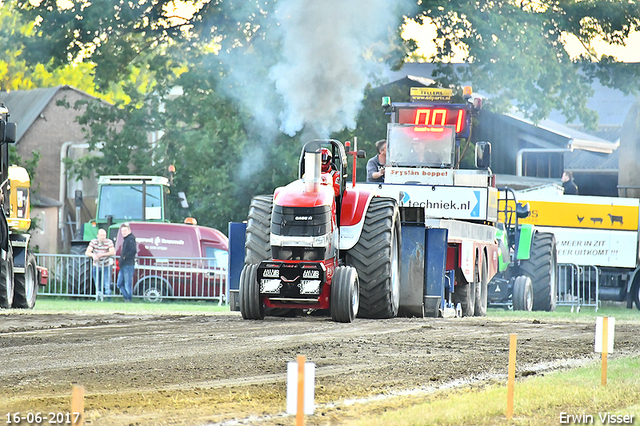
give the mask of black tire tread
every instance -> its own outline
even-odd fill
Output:
[[[488,301],[488,281],[489,283],[488,274],[488,262],[486,254],[483,256],[482,267],[482,274],[481,272],[480,281],[476,284],[480,287],[477,289],[474,310],[474,316],[486,316]]]
[[[247,222],[245,246],[245,264],[256,264],[262,261],[271,259],[270,232],[272,208],[273,208],[273,196],[269,195],[261,195],[253,198],[250,205]]]
[[[533,291],[533,311],[551,311],[555,310],[557,294],[557,274],[556,270],[557,266],[556,243],[554,233],[536,232],[534,235],[531,248],[531,254],[529,259],[521,261],[520,266],[520,270],[521,274],[527,275],[531,280]],[[556,282],[552,283],[552,277]]]
[[[356,284],[356,292],[357,290],[357,272],[354,268],[346,266],[338,266],[335,270],[332,280],[331,287],[331,297],[330,314],[332,319],[337,322],[346,323],[350,323],[354,321],[355,317],[352,312],[352,291],[353,291],[351,283],[355,280]]]
[[[7,257],[5,261],[0,259],[0,308],[8,309],[12,307],[14,298],[14,288],[13,265],[13,253],[10,246],[6,255]]]
[[[256,264],[245,265],[242,271],[240,279],[239,301],[241,313],[244,319],[257,320],[262,320],[265,316],[265,310],[263,305],[260,300],[259,287],[257,280],[257,273],[258,265]]]
[[[92,280],[92,266],[91,259],[85,255],[87,246],[73,245],[70,251],[70,254],[78,256],[69,258],[68,272],[67,279],[72,295],[90,295],[94,294],[94,290]]]
[[[346,259],[347,264],[356,268],[358,274],[360,286],[360,303],[358,316],[366,318],[391,318],[397,316],[398,306],[393,306],[393,301],[391,297],[391,255],[394,244],[393,238],[399,239],[399,211],[395,199],[374,197],[371,201],[365,217],[365,221],[360,238],[354,247],[347,252]]]
[[[514,311],[524,311],[528,310],[526,306],[526,297],[527,287],[529,287],[529,291],[532,291],[531,281],[529,277],[525,275],[517,276],[514,282],[514,287],[512,297],[512,303]]]
[[[25,267],[25,273],[14,274],[15,293],[14,294],[14,307],[21,309],[33,309],[36,302],[38,288],[36,262],[35,255],[28,253],[27,260]],[[31,286],[33,291],[31,299],[27,297],[28,286]],[[28,270],[29,268],[31,271],[31,282],[27,282]]]

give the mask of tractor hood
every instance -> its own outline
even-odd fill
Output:
[[[274,194],[274,204],[282,206],[303,207],[313,207],[325,205],[330,206],[334,203],[334,189],[331,181],[324,176],[316,191],[306,191],[305,184],[301,179],[295,181],[284,187],[277,188]]]

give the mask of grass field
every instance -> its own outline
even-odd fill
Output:
[[[88,299],[84,299],[49,297],[39,297],[33,311],[44,313],[69,313],[73,312],[94,313],[124,312],[153,314],[154,313],[173,313],[177,314],[190,313],[215,313],[229,312],[229,307],[225,305],[220,306],[214,301],[189,301],[167,300],[160,303],[148,303],[134,299],[133,303],[125,304],[121,298],[115,298],[110,302],[98,302]],[[616,321],[640,321],[640,311],[636,309],[625,309],[622,304],[605,304],[596,311],[593,307],[583,307],[578,313],[570,311],[568,306],[558,306],[555,312],[533,312],[513,311],[497,308],[488,308],[487,317],[492,318],[528,319],[539,318],[584,321],[588,318],[594,319],[598,316],[616,317]]]
[[[491,384],[479,389],[467,389],[432,395],[404,402],[411,407],[395,410],[381,407],[380,412],[347,424],[361,426],[454,425],[491,425],[502,424],[525,425],[592,424],[624,424],[634,424],[640,424],[640,357],[628,357],[609,362],[607,386],[601,386],[601,370],[599,364],[517,381],[514,393],[514,416],[509,422],[505,416],[506,410],[507,392],[505,384]]]
[[[174,301],[168,300],[161,303],[148,303],[134,299],[132,303],[123,303],[122,298],[115,298],[111,301],[98,302],[94,300],[83,299],[48,297],[39,297],[33,311],[37,313],[71,313],[94,314],[105,314],[117,312],[124,313],[147,314],[193,314],[220,313],[229,312],[229,307],[225,305],[219,306],[217,302],[209,301]]]

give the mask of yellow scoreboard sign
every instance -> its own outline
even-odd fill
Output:
[[[638,231],[639,203],[638,199],[632,199],[609,197],[565,196],[550,197],[545,200],[529,200],[518,197],[520,202],[524,203],[528,202],[530,206],[531,216],[520,221],[524,223],[529,223],[539,226],[574,228]]]

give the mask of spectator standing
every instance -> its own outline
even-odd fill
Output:
[[[93,278],[96,291],[96,300],[104,301],[104,296],[111,296],[111,274],[113,259],[115,255],[115,250],[113,241],[107,237],[106,229],[98,229],[97,238],[90,241],[89,245],[86,250],[85,255],[93,259]]]
[[[368,161],[367,166],[367,182],[384,182],[387,147],[387,140],[380,140],[375,143],[377,155],[373,157]]]
[[[117,286],[120,290],[125,302],[131,302],[132,298],[132,285],[134,270],[134,264],[137,251],[135,237],[131,232],[130,226],[126,223],[123,223],[120,227],[120,233],[124,239],[123,240],[120,256],[119,265],[120,269],[117,281]]]
[[[574,183],[572,172],[568,171],[564,171],[561,179],[563,186],[564,190],[564,194],[573,195],[577,195],[579,194],[577,185]]]

